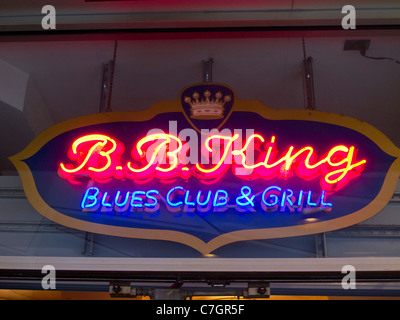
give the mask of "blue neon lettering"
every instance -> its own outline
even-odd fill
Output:
[[[101,202],[102,206],[106,207],[110,207],[112,206],[111,203],[108,203],[106,202],[108,198],[108,192],[105,192],[102,198]]]
[[[290,198],[291,197],[293,196],[293,191],[290,189],[286,189],[283,193],[281,203],[281,208],[285,208],[284,207],[286,201],[288,202],[290,206],[293,206],[293,203]],[[287,195],[287,192],[290,192],[290,195]]]
[[[126,192],[125,199],[122,203],[119,203],[120,196],[121,192],[119,191],[117,191],[115,198],[115,202],[113,203],[119,207],[124,207],[128,201],[130,192]]]
[[[159,195],[159,192],[156,190],[149,190],[148,192],[147,190],[146,196],[147,198],[152,200],[154,202],[150,203],[145,203],[145,206],[148,207],[154,207],[156,206],[158,202],[157,198],[154,198],[156,197],[151,195],[152,193],[156,195]]]
[[[321,205],[324,207],[331,207],[333,206],[332,203],[325,203],[326,197],[325,191],[322,191],[321,196]]]
[[[279,200],[277,195],[273,194],[269,195],[269,199],[270,198],[274,199],[274,202],[270,203],[266,201],[265,197],[266,193],[272,190],[276,190],[280,192],[282,190],[280,187],[276,186],[272,186],[265,189],[262,195],[262,200],[266,206],[272,207],[276,205],[277,204]]]
[[[185,193],[185,196],[184,201],[185,205],[190,206],[195,206],[195,203],[194,202],[190,202],[189,200],[190,196],[190,192],[188,189]]]
[[[86,208],[90,208],[94,207],[97,203],[97,196],[99,193],[99,189],[95,187],[91,187],[86,190],[85,194],[81,203],[81,207],[82,209]],[[94,190],[96,192],[93,194],[89,194],[89,193]],[[87,203],[87,201],[92,201],[92,203]]]
[[[312,192],[310,191],[308,192],[307,201],[307,205],[310,206],[317,206],[317,203],[312,202],[311,199]]]
[[[243,195],[236,198],[236,203],[240,206],[247,206],[249,205],[254,206],[254,201],[255,195],[253,195],[250,199],[249,196],[251,195],[251,191],[250,187],[246,186],[245,186],[241,188],[241,194]]]
[[[135,195],[145,195],[145,192],[143,191],[136,191],[132,193],[131,206],[134,207],[139,208],[143,207],[143,202],[142,204],[143,199],[140,197]],[[142,202],[140,203],[134,203],[137,201]]]
[[[173,188],[167,193],[167,195],[166,199],[169,206],[173,207],[177,207],[183,204],[182,200],[174,203],[172,202],[171,201],[170,197],[173,192],[177,190],[184,190],[183,187],[178,186]]]
[[[161,198],[167,205],[167,209],[171,211],[181,210],[176,207],[184,206],[182,210],[185,212],[193,212],[197,206],[198,212],[208,212],[212,206],[221,210],[226,210],[234,205],[226,207],[229,203],[229,193],[225,190],[219,189],[215,191],[209,190],[198,191],[192,194],[190,190],[187,190],[180,186],[176,186],[169,190],[165,199],[158,190],[154,189],[146,191],[116,191],[115,195],[107,191],[101,191],[96,187],[88,187],[83,196],[81,203],[81,208],[86,209],[97,210],[98,206],[102,206],[104,211],[110,210],[114,205],[114,209],[119,212],[127,210],[128,203],[134,208],[156,208],[159,204]],[[327,201],[327,195],[326,191],[322,191],[319,195],[318,201],[314,202],[312,191],[299,190],[295,193],[290,189],[282,189],[277,186],[270,186],[263,190],[262,195],[262,207],[265,211],[269,211],[273,207],[280,206],[279,211],[283,212],[287,209],[293,212],[297,207],[297,212],[301,212],[303,207],[320,207],[321,209],[333,207],[333,204]],[[256,206],[255,198],[262,193],[253,194],[250,186],[242,186],[239,193],[235,199],[237,212],[245,207],[248,210]]]
[[[197,196],[196,200],[198,205],[203,206],[204,206],[208,205],[211,199],[211,193],[212,195],[211,191],[208,191],[206,200],[203,202],[201,201],[202,197],[201,192],[200,190],[197,195]]]
[[[224,190],[217,190],[215,196],[214,201],[213,203],[214,207],[218,207],[226,205],[228,202],[228,193]],[[220,197],[219,193],[220,193],[224,194],[221,196]],[[221,203],[220,201],[219,203],[220,199],[224,200]]]
[[[298,203],[297,202],[298,206],[301,206],[303,199],[304,195],[303,194],[303,190],[300,190],[299,194]]]

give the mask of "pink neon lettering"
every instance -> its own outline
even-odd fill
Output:
[[[131,153],[132,159],[125,164],[121,164],[121,156],[124,151],[124,144],[109,136],[100,134],[92,134],[81,137],[75,140],[67,154],[69,160],[76,164],[63,162],[59,164],[59,175],[66,179],[74,179],[82,177],[87,177],[97,180],[102,180],[110,178],[142,180],[156,177],[160,179],[185,178],[196,177],[205,183],[214,179],[220,179],[230,166],[235,175],[244,179],[262,178],[267,180],[277,178],[285,179],[295,175],[305,180],[312,180],[319,176],[321,185],[324,190],[331,191],[338,190],[346,184],[349,180],[358,176],[365,169],[366,159],[357,160],[357,150],[355,146],[335,145],[326,154],[318,158],[313,146],[305,146],[299,149],[292,146],[283,151],[278,150],[276,143],[277,137],[273,136],[268,140],[258,134],[251,135],[243,144],[241,148],[236,148],[234,143],[239,137],[238,133],[232,136],[212,135],[207,138],[203,147],[207,152],[212,153],[211,143],[220,142],[218,149],[220,153],[216,163],[209,165],[197,164],[190,166],[184,163],[183,158],[188,149],[178,137],[169,134],[162,133],[149,135],[138,141]],[[258,155],[252,160],[247,155],[250,150]]]

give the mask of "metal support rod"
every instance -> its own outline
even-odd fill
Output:
[[[85,232],[85,234],[82,249],[82,255],[93,255],[94,238],[94,234],[93,233]]]
[[[101,91],[99,113],[106,112],[112,112],[111,103],[112,93],[114,77],[116,60],[117,54],[117,41],[115,41],[113,59],[103,65],[103,73]]]
[[[103,64],[103,73],[101,91],[99,112],[101,113],[106,111],[108,98],[109,92],[110,79],[111,61],[110,62]]]
[[[315,234],[315,239],[316,257],[319,258],[326,258],[327,256],[326,240],[326,236],[325,233]]]
[[[203,82],[208,83],[208,82],[212,82],[212,66],[214,62],[215,61],[211,58],[210,58],[206,61],[202,60],[203,68]]]
[[[111,65],[110,74],[110,81],[107,104],[106,110],[107,112],[111,112],[112,110],[111,105],[111,101],[113,88],[114,76],[116,63],[117,55],[118,41],[116,40],[114,45],[113,60],[110,61],[110,67]]]
[[[304,81],[305,101],[305,108],[308,110],[316,110],[315,98],[314,89],[314,83],[313,72],[312,57],[307,57],[304,38],[303,39],[303,77]]]

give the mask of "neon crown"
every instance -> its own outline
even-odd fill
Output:
[[[200,95],[196,92],[193,93],[194,100],[186,96],[184,99],[185,102],[191,105],[191,118],[198,119],[218,119],[223,118],[224,106],[226,102],[231,101],[231,95],[226,95],[222,100],[222,94],[219,90],[215,95],[215,99],[210,99],[211,94],[210,91],[206,90],[203,95],[204,95],[205,99],[199,100]]]

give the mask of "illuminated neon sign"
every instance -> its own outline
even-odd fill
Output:
[[[196,210],[200,212],[219,212],[234,208],[239,212],[243,212],[244,208],[251,209],[257,206],[256,201],[259,201],[258,205],[266,212],[278,211],[283,212],[288,208],[290,212],[301,212],[306,208],[318,208],[320,212],[321,210],[330,211],[332,204],[326,201],[326,192],[322,191],[316,198],[311,191],[300,190],[296,193],[290,189],[283,189],[278,186],[271,186],[260,192],[253,194],[251,188],[247,186],[242,187],[239,194],[234,196],[229,195],[228,191],[221,189],[215,191],[209,190],[192,193],[180,186],[170,188],[164,197],[158,190],[153,189],[145,191],[141,190],[120,192],[119,190],[113,194],[106,192],[101,192],[99,188],[95,187],[88,187],[85,192],[81,204],[81,208],[86,211],[104,212],[108,211],[123,212],[136,211],[140,208],[150,212],[160,209],[160,205],[164,205],[171,212],[188,212]]]
[[[206,254],[233,242],[307,235],[343,228],[370,218],[381,210],[390,199],[397,184],[400,170],[400,151],[381,133],[367,124],[344,116],[300,110],[294,111],[279,111],[271,109],[256,101],[238,100],[233,90],[226,86],[208,83],[190,86],[182,90],[180,100],[159,103],[144,111],[124,113],[104,113],[72,120],[56,125],[40,135],[21,153],[11,158],[20,173],[27,197],[36,210],[49,219],[72,228],[114,236],[179,242]]]
[[[276,178],[286,178],[296,173],[296,175],[306,180],[310,180],[321,174],[321,187],[325,190],[340,189],[349,179],[357,176],[364,168],[366,160],[356,160],[357,149],[353,146],[338,145],[331,148],[323,157],[318,160],[313,147],[306,146],[298,150],[291,146],[279,157],[274,135],[269,142],[265,143],[263,136],[256,134],[249,137],[241,148],[235,149],[232,144],[239,138],[238,134],[232,136],[212,135],[207,138],[203,147],[211,154],[215,150],[209,145],[211,141],[227,141],[226,146],[218,144],[221,155],[216,163],[207,168],[203,165],[198,163],[191,167],[186,166],[182,160],[182,152],[187,153],[191,148],[182,148],[183,143],[179,138],[169,134],[153,134],[139,140],[131,153],[135,161],[129,161],[125,164],[121,164],[121,152],[126,149],[123,144],[115,139],[105,135],[97,134],[91,134],[79,138],[74,141],[68,153],[69,159],[78,162],[75,167],[71,164],[60,163],[59,170],[60,176],[70,179],[85,176],[100,180],[112,177],[118,178],[141,179],[154,175],[160,178],[180,176],[186,178],[192,176],[202,179],[213,179],[221,176],[233,162],[233,171],[236,176],[247,178],[261,178],[269,180]],[[246,156],[250,145],[253,145],[252,149],[253,153],[256,140],[263,145],[263,150],[259,152],[256,162],[249,164]],[[172,141],[176,142],[174,147],[170,147]],[[139,163],[147,160],[146,164]],[[262,149],[259,145],[256,149]],[[168,160],[169,164],[164,165]]]

